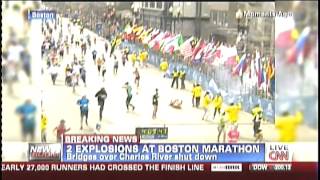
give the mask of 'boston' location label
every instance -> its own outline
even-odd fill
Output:
[[[28,13],[28,19],[29,21],[37,19],[40,20],[38,19],[47,20],[55,20],[56,18],[56,11],[40,10],[29,10]]]

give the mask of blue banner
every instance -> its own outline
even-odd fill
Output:
[[[265,162],[265,144],[197,144],[64,144],[63,147],[62,161],[65,162],[139,162],[170,162],[174,163],[179,162],[200,162]]]

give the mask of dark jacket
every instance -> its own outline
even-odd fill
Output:
[[[106,93],[105,89],[102,89],[98,91],[95,95],[95,97],[99,98],[98,99],[98,105],[102,105],[107,97],[107,93]]]

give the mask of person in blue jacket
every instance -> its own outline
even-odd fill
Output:
[[[85,95],[83,96],[82,97],[82,98],[77,101],[77,103],[80,107],[80,112],[81,122],[81,126],[80,130],[84,129],[83,128],[83,118],[86,117],[86,124],[88,127],[88,112],[89,108],[88,110],[89,101],[86,97]]]
[[[31,101],[30,99],[27,99],[24,104],[21,105],[17,107],[16,112],[20,117],[22,128],[22,140],[25,141],[26,141],[27,136],[30,135],[31,137],[31,141],[33,141],[35,137],[35,131],[36,123],[35,116],[37,108],[36,107]]]

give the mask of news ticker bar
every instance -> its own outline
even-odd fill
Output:
[[[289,163],[63,163],[41,162],[37,163],[23,162],[2,162],[2,172],[31,172],[62,171],[103,172],[135,172],[140,171],[145,172],[149,171],[150,172],[209,172],[213,173],[218,172],[286,172],[313,172],[317,171],[318,166],[318,162],[307,162],[299,163],[295,162]]]

